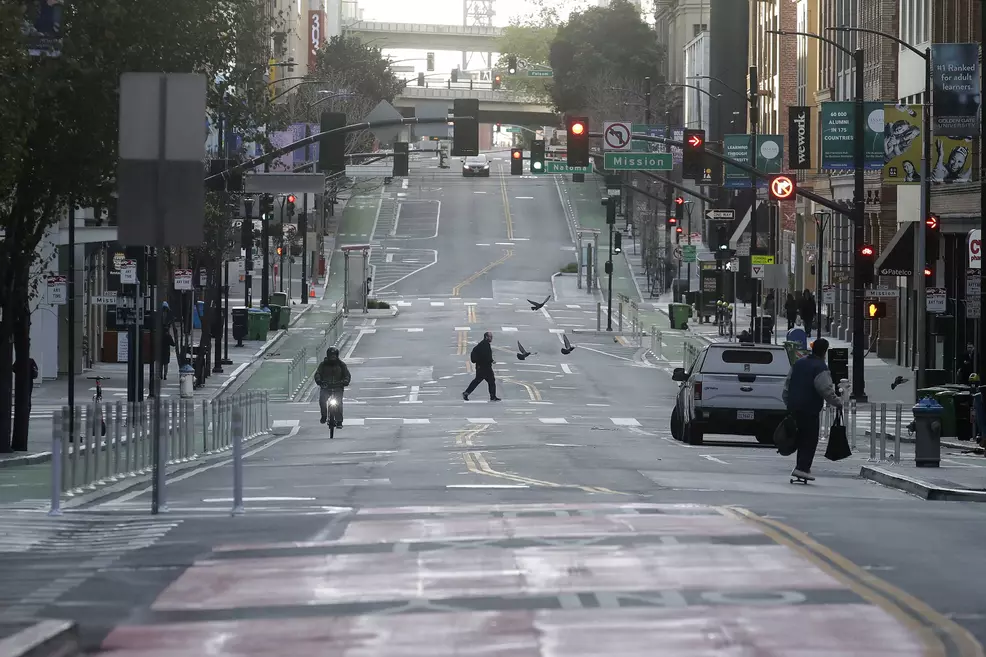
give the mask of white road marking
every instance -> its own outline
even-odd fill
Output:
[[[403,418],[403,424],[407,425],[412,424],[417,425],[430,424],[430,419],[426,418]]]
[[[398,301],[396,305],[400,307],[410,307],[412,304],[412,302],[406,301]]]
[[[610,418],[613,424],[619,426],[640,426],[640,423],[634,418]]]
[[[567,303],[566,308],[571,309],[581,309],[581,306],[576,304],[568,304]]]
[[[707,460],[719,463],[724,465],[728,465],[728,463],[711,455],[704,454],[700,456]]]
[[[570,366],[566,363],[562,363],[560,367],[563,372],[567,374],[571,374],[573,373]]]
[[[491,245],[492,244],[486,243],[477,243],[476,246],[487,247]]]
[[[549,329],[549,332],[553,334],[563,334],[566,332],[565,329],[557,328],[551,328],[553,329]]]
[[[564,418],[539,418],[539,421],[544,424],[567,424],[567,420]]]
[[[389,263],[393,263],[394,255],[396,255],[392,253],[389,253],[385,254],[385,262]]]
[[[345,420],[344,423],[345,425],[360,426],[365,426],[365,419],[358,418],[354,419]]]
[[[501,331],[504,332],[516,332],[519,330],[515,327],[511,327],[507,326],[508,327],[501,327]]]
[[[488,192],[484,191],[474,191],[474,194],[485,194]]]
[[[409,392],[408,401],[412,402],[416,402],[418,400],[418,396],[420,391],[420,387],[416,385],[412,385]]]
[[[467,418],[467,421],[472,424],[496,424],[496,420],[493,418]]]
[[[530,241],[530,238],[513,237],[512,239],[516,242],[517,241]]]
[[[512,242],[497,242],[496,245],[507,246],[511,246],[515,244]]]
[[[446,304],[445,303],[441,301],[433,301],[429,304],[433,307],[442,307]]]
[[[448,488],[457,488],[480,489],[518,489],[529,488],[529,486],[521,484],[514,485],[504,484],[450,484],[445,486]]]
[[[519,197],[515,197],[515,199],[520,200],[531,200],[535,197],[529,196],[517,196]]]
[[[406,332],[410,333],[413,332],[423,332],[424,328],[408,328],[407,327]]]
[[[609,407],[610,405],[611,404],[593,403],[587,403],[586,406],[593,407]]]
[[[471,329],[471,327],[455,327],[454,330],[458,332],[459,331],[470,331]]]
[[[313,497],[244,497],[243,502],[263,502],[286,501],[313,501],[318,498]],[[233,498],[204,498],[201,502],[208,503],[230,503],[234,501]]]
[[[463,305],[466,306],[476,306],[479,305],[475,302],[464,302]]]

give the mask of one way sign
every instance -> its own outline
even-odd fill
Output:
[[[751,274],[752,278],[761,279],[765,279],[765,265],[751,265]]]

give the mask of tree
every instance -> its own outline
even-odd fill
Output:
[[[513,24],[504,28],[503,36],[498,40],[497,48],[501,54],[496,66],[499,71],[506,71],[509,56],[513,55],[531,64],[530,68],[549,67],[550,48],[558,29],[557,23],[549,22],[537,24]],[[536,78],[528,77],[524,67],[520,66],[517,75],[506,74],[503,79],[504,87],[510,90],[529,94],[539,100],[550,100],[550,78]]]
[[[60,57],[26,57],[25,38],[20,29],[24,16],[23,3],[0,4],[0,86],[5,102],[0,105],[0,126],[5,136],[0,152],[0,227],[5,233],[0,245],[0,372],[11,372],[15,347],[21,367],[15,372],[16,412],[11,436],[11,377],[0,375],[0,452],[26,449],[31,387],[27,357],[30,352],[30,275],[40,241],[71,204],[81,207],[112,208],[117,163],[118,99],[119,76],[127,71],[203,72],[208,79],[208,104],[213,114],[223,112],[240,128],[261,126],[271,119],[261,79],[267,63],[267,45],[272,28],[263,3],[252,0],[167,0],[102,0],[98,5],[70,0],[64,4],[63,25],[64,39]]]
[[[650,76],[655,87],[663,82],[664,51],[657,41],[656,34],[641,18],[637,8],[625,0],[613,0],[609,7],[596,7],[580,12],[573,12],[567,21],[560,26],[550,46],[550,62],[555,74],[550,88],[552,98],[558,110],[564,113],[586,111],[585,99],[590,90],[611,86],[614,80],[630,81],[632,86],[638,86],[646,76]]]

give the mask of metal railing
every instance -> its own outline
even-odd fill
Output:
[[[650,351],[656,358],[663,359],[662,351],[663,339],[663,335],[656,325],[652,325],[650,329]]]
[[[307,379],[308,371],[307,365],[309,357],[308,347],[302,347],[296,355],[291,360],[288,366],[287,373],[287,397],[293,398]]]
[[[153,399],[135,403],[124,402],[78,405],[74,407],[75,431],[70,431],[70,409],[67,405],[54,413],[52,439],[51,514],[59,514],[62,497],[74,498],[103,486],[149,473],[153,468],[154,442]],[[268,433],[270,428],[269,395],[265,392],[246,392],[210,401],[169,400],[161,402],[161,436],[158,462],[164,466],[185,463],[230,449],[234,441],[234,414],[242,415],[244,438],[249,439]]]
[[[901,464],[901,443],[903,439],[903,431],[908,428],[909,418],[905,424],[905,403],[858,403],[854,400],[846,400],[843,409],[843,421],[851,448],[855,452],[861,439],[869,438],[869,462]],[[824,441],[829,438],[831,428],[836,416],[836,409],[828,405],[821,411],[820,436]],[[893,453],[888,455],[888,443],[891,439],[893,443]],[[892,423],[892,433],[888,433],[888,412]]]
[[[315,355],[317,359],[321,358],[328,347],[338,343],[344,329],[345,319],[345,313],[343,309],[343,300],[340,298],[335,305],[336,311],[328,325],[324,330],[323,337]]]

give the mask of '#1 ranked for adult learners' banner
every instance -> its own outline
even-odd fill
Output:
[[[932,45],[934,133],[945,137],[976,137],[980,135],[978,114],[980,108],[979,45],[975,43],[943,43]]]
[[[855,102],[822,102],[820,114],[821,158],[820,168],[831,170],[854,170],[855,120]],[[866,101],[863,107],[864,168],[868,170],[881,170],[884,164],[884,103],[874,101]]]

